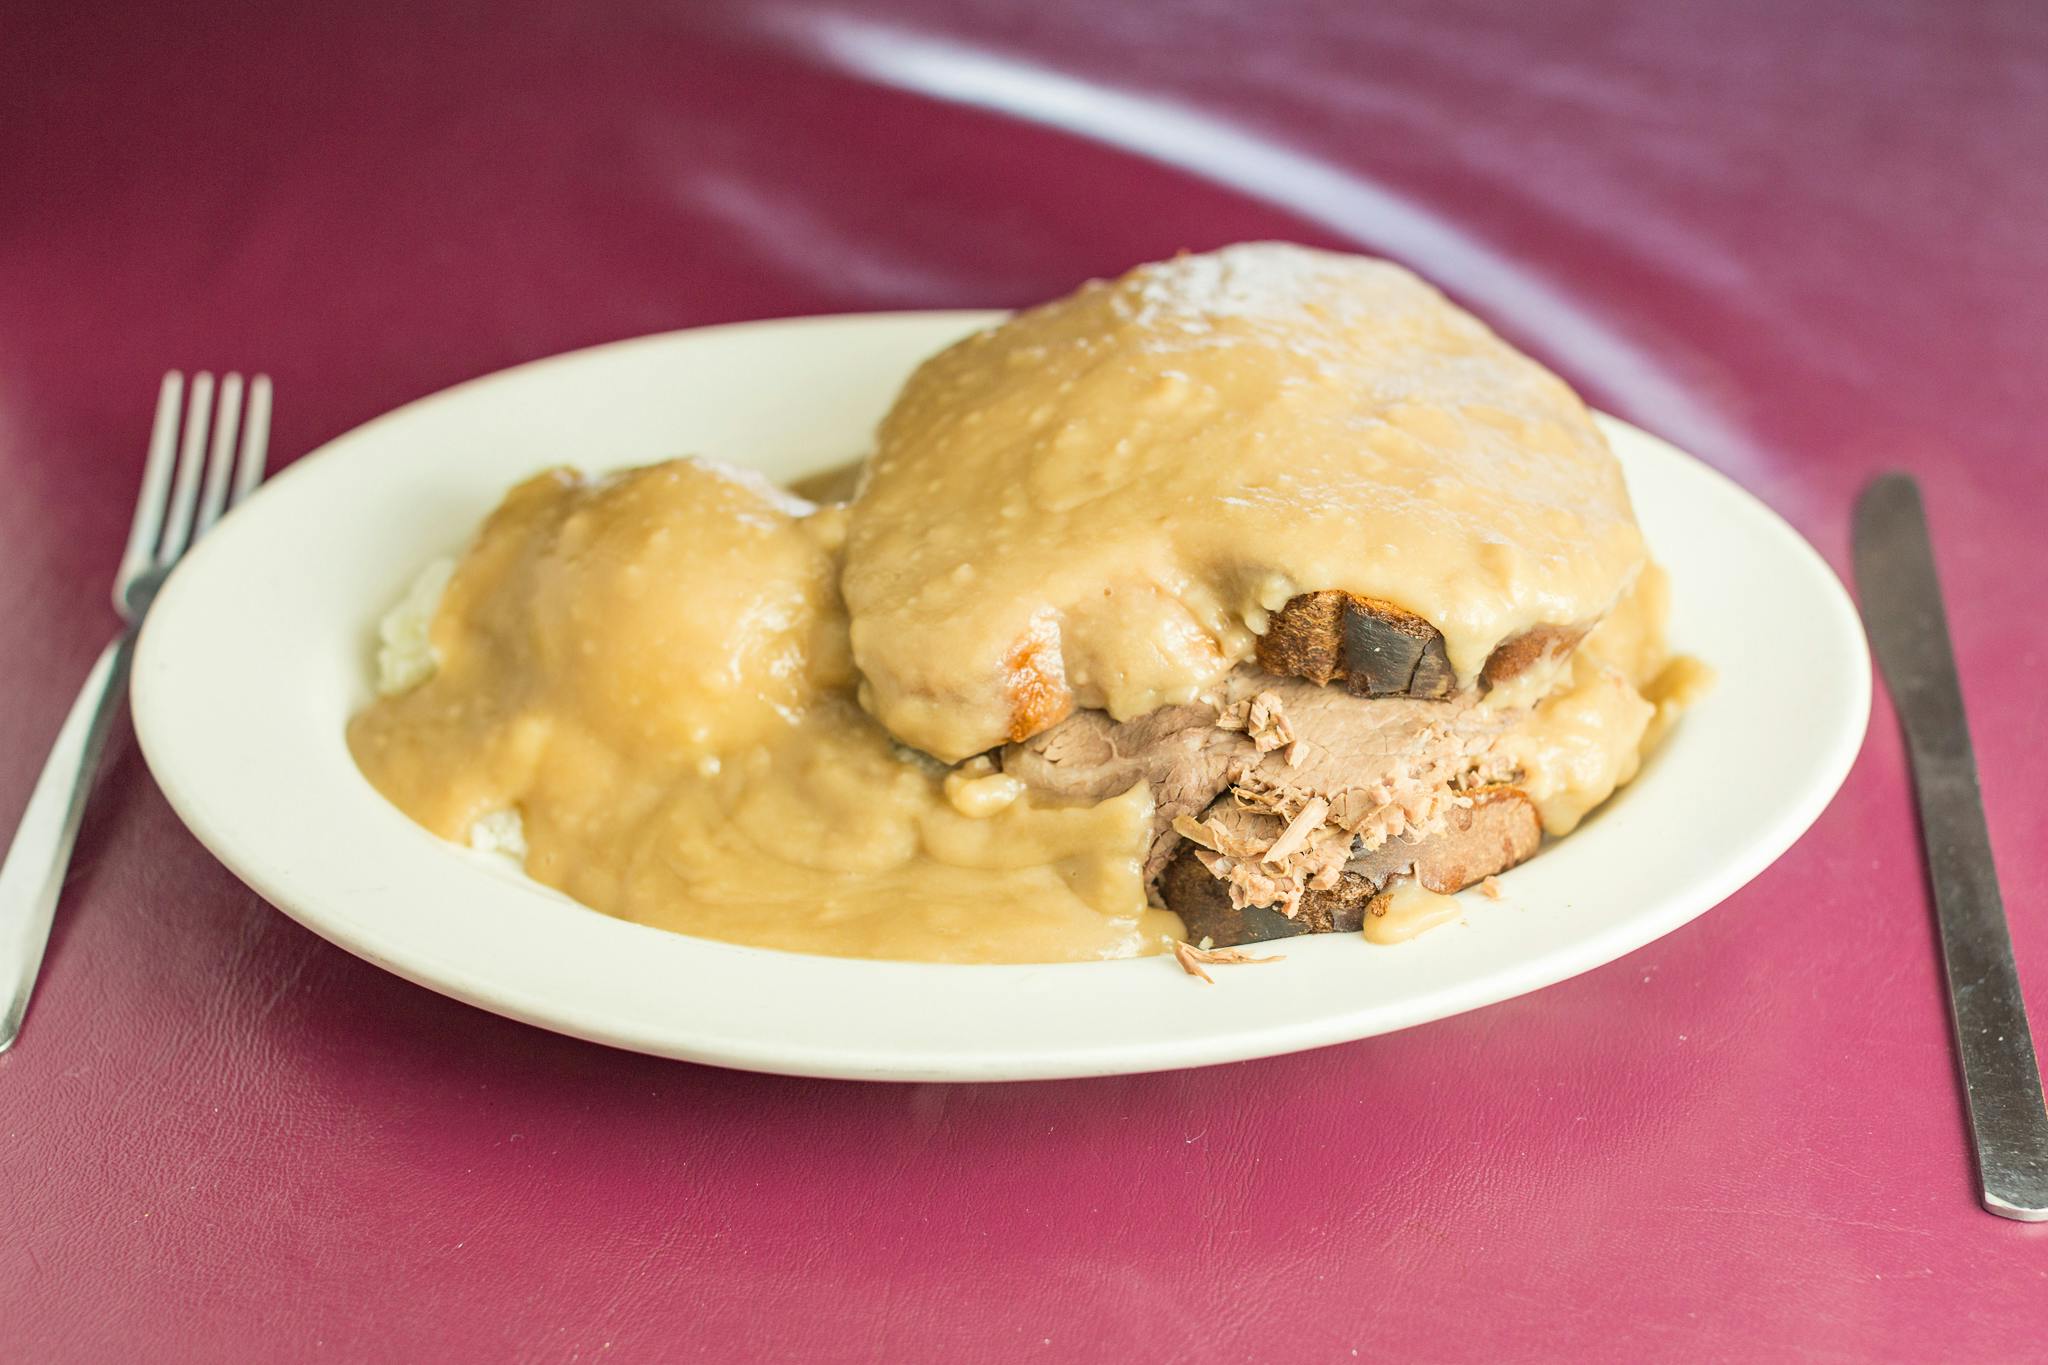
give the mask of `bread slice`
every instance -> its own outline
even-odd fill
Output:
[[[1160,893],[1167,907],[1182,917],[1188,942],[1226,947],[1309,933],[1358,931],[1393,878],[1412,872],[1426,890],[1450,894],[1528,859],[1540,845],[1542,831],[1535,807],[1521,790],[1504,785],[1472,791],[1472,804],[1451,812],[1448,827],[1412,844],[1396,839],[1352,858],[1334,889],[1306,891],[1292,919],[1273,906],[1233,907],[1227,884],[1204,867],[1191,843],[1180,848],[1161,878]]]

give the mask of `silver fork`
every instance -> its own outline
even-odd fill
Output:
[[[194,377],[180,437],[184,377],[174,370],[163,379],[140,495],[113,591],[113,602],[125,628],[99,657],[60,731],[0,867],[0,1052],[12,1045],[20,1030],[42,960],[73,846],[111,722],[123,696],[136,635],[158,590],[185,551],[263,479],[272,398],[269,377],[258,374],[248,386],[245,421],[243,376],[230,372],[220,384],[216,408],[214,377],[202,372]]]

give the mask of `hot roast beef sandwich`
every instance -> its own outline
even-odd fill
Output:
[[[1183,917],[1190,940],[1226,945],[1309,931],[1372,928],[1374,915],[1460,889],[1525,859],[1631,778],[1659,710],[1664,580],[1647,560],[1620,469],[1584,406],[1565,384],[1407,271],[1380,260],[1257,243],[1140,268],[973,336],[923,365],[884,422],[849,515],[842,584],[864,704],[898,739],[951,762],[990,752],[1003,770],[1046,796],[1098,801],[1146,784],[1155,804],[1145,871],[1152,896]]]

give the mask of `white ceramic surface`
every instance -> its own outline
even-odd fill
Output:
[[[1466,893],[1467,920],[1390,949],[1345,935],[1287,941],[1281,965],[1224,970],[1206,987],[1164,959],[1053,966],[945,966],[817,958],[699,940],[610,919],[428,835],[383,801],[358,774],[343,743],[344,719],[367,698],[372,624],[424,560],[454,551],[512,481],[555,462],[602,469],[694,452],[792,477],[858,455],[897,385],[917,360],[995,314],[932,313],[790,320],[668,334],[581,351],[484,378],[402,408],[299,460],[225,523],[178,569],[151,613],[134,669],[134,713],[145,755],[173,807],[212,852],[268,900],[324,937],[408,979],[510,1017],[607,1044],[734,1067],[848,1078],[982,1080],[1106,1074],[1225,1062],[1366,1037],[1490,1004],[1598,966],[1686,923],[1756,876],[1813,822],[1846,775],[1866,728],[1871,680],[1863,636],[1848,597],[1821,558],[1776,516],[1719,474],[1643,432],[1606,420],[1652,548],[1674,577],[1673,641],[1712,662],[1721,680],[1622,795],[1575,834],[1504,877],[1500,902]],[[1799,688],[1783,688],[1787,660],[1798,660]]]

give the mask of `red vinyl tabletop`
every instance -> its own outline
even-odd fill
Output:
[[[2026,3],[1126,3],[456,4],[443,0],[207,8],[14,0],[0,18],[0,828],[10,828],[78,683],[115,624],[105,605],[164,369],[267,369],[276,379],[279,462],[447,383],[569,348],[674,327],[795,313],[1027,303],[1171,251],[1270,235],[1389,253],[1433,276],[1609,409],[1688,446],[1781,511],[1844,572],[1852,495],[1873,472],[1904,465],[1925,483],[2016,945],[2037,1028],[2048,1028],[2048,814],[2038,773],[2048,655],[2048,10]],[[0,1358],[22,1361],[403,1360],[2016,1360],[2048,1358],[2048,1234],[1979,1211],[1900,739],[1881,695],[1861,761],[1820,824],[1772,869],[1700,921],[1606,968],[1528,997],[1393,1036],[1273,1060],[1149,1077],[1003,1086],[871,1085],[765,1078],[629,1055],[514,1024],[407,984],[313,937],[238,884],[175,821],[123,730],[87,820],[26,1034],[0,1062]],[[1784,659],[1785,705],[1801,706],[1799,658]]]

